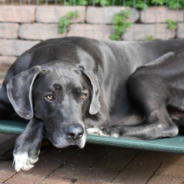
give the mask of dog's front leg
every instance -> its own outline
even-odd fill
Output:
[[[17,139],[15,145],[13,153],[14,159],[14,166],[16,171],[18,172],[22,170],[25,171],[27,171],[34,167],[34,165],[32,165],[38,161],[38,157],[40,150],[41,143],[43,138],[44,130],[44,123],[40,120],[36,118],[32,118],[28,124],[25,129]]]

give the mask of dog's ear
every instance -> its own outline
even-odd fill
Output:
[[[33,117],[33,113],[32,94],[32,89],[34,82],[38,75],[41,71],[41,67],[39,66],[35,66],[28,70],[22,72],[10,79],[10,80],[6,86],[7,90],[8,97],[16,112],[22,117],[26,119],[32,119]]]
[[[91,101],[90,105],[89,112],[91,115],[97,114],[100,109],[101,106],[100,105],[99,99],[100,93],[100,89],[98,80],[96,75],[91,71],[85,69],[82,65],[78,65],[77,67],[88,80],[90,82],[92,90],[91,93]]]

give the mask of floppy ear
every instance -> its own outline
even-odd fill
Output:
[[[100,89],[98,80],[96,76],[93,72],[85,69],[82,65],[78,65],[79,70],[81,71],[84,76],[86,76],[86,77],[89,81],[91,85],[92,89],[91,96],[91,101],[90,105],[89,112],[91,115],[97,114],[97,113],[100,109],[101,106],[100,105],[99,99],[100,93]]]
[[[39,66],[35,66],[28,70],[22,72],[10,79],[10,80],[6,86],[7,90],[7,94],[9,99],[15,110],[22,118],[28,119],[32,119],[33,117],[33,113],[32,94],[32,90],[33,84],[37,76],[40,72],[41,71],[41,67]]]

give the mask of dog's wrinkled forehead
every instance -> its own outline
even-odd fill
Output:
[[[49,67],[44,68],[44,69],[46,72],[42,75],[38,81],[38,83],[41,83],[45,85],[42,85],[42,87],[43,90],[48,89],[48,87],[52,87],[57,88],[66,87],[69,85],[73,87],[83,87],[81,86],[82,84],[84,79],[83,78],[81,72],[76,69],[78,68],[71,67],[67,67],[63,68],[59,67],[51,67],[53,66]],[[60,85],[57,85],[58,84]]]

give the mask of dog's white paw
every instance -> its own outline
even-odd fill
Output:
[[[104,136],[110,137],[108,136],[111,136],[105,133],[101,130],[99,131],[99,135]]]
[[[98,127],[92,127],[94,128],[90,128],[86,129],[88,135],[89,134],[96,135],[107,136],[111,136],[107,134],[102,131],[103,128],[99,129]]]
[[[112,136],[110,137],[119,137],[119,133],[114,133],[110,135]]]
[[[17,173],[18,172],[22,170],[23,171],[27,171],[33,168],[34,167],[33,163],[34,164],[38,161],[38,157],[33,159],[34,158],[31,158],[29,157],[27,152],[23,153],[14,153],[14,167]]]
[[[97,127],[92,127],[94,128],[90,128],[86,129],[87,133],[87,134],[98,135],[99,135],[99,133],[100,129]]]

